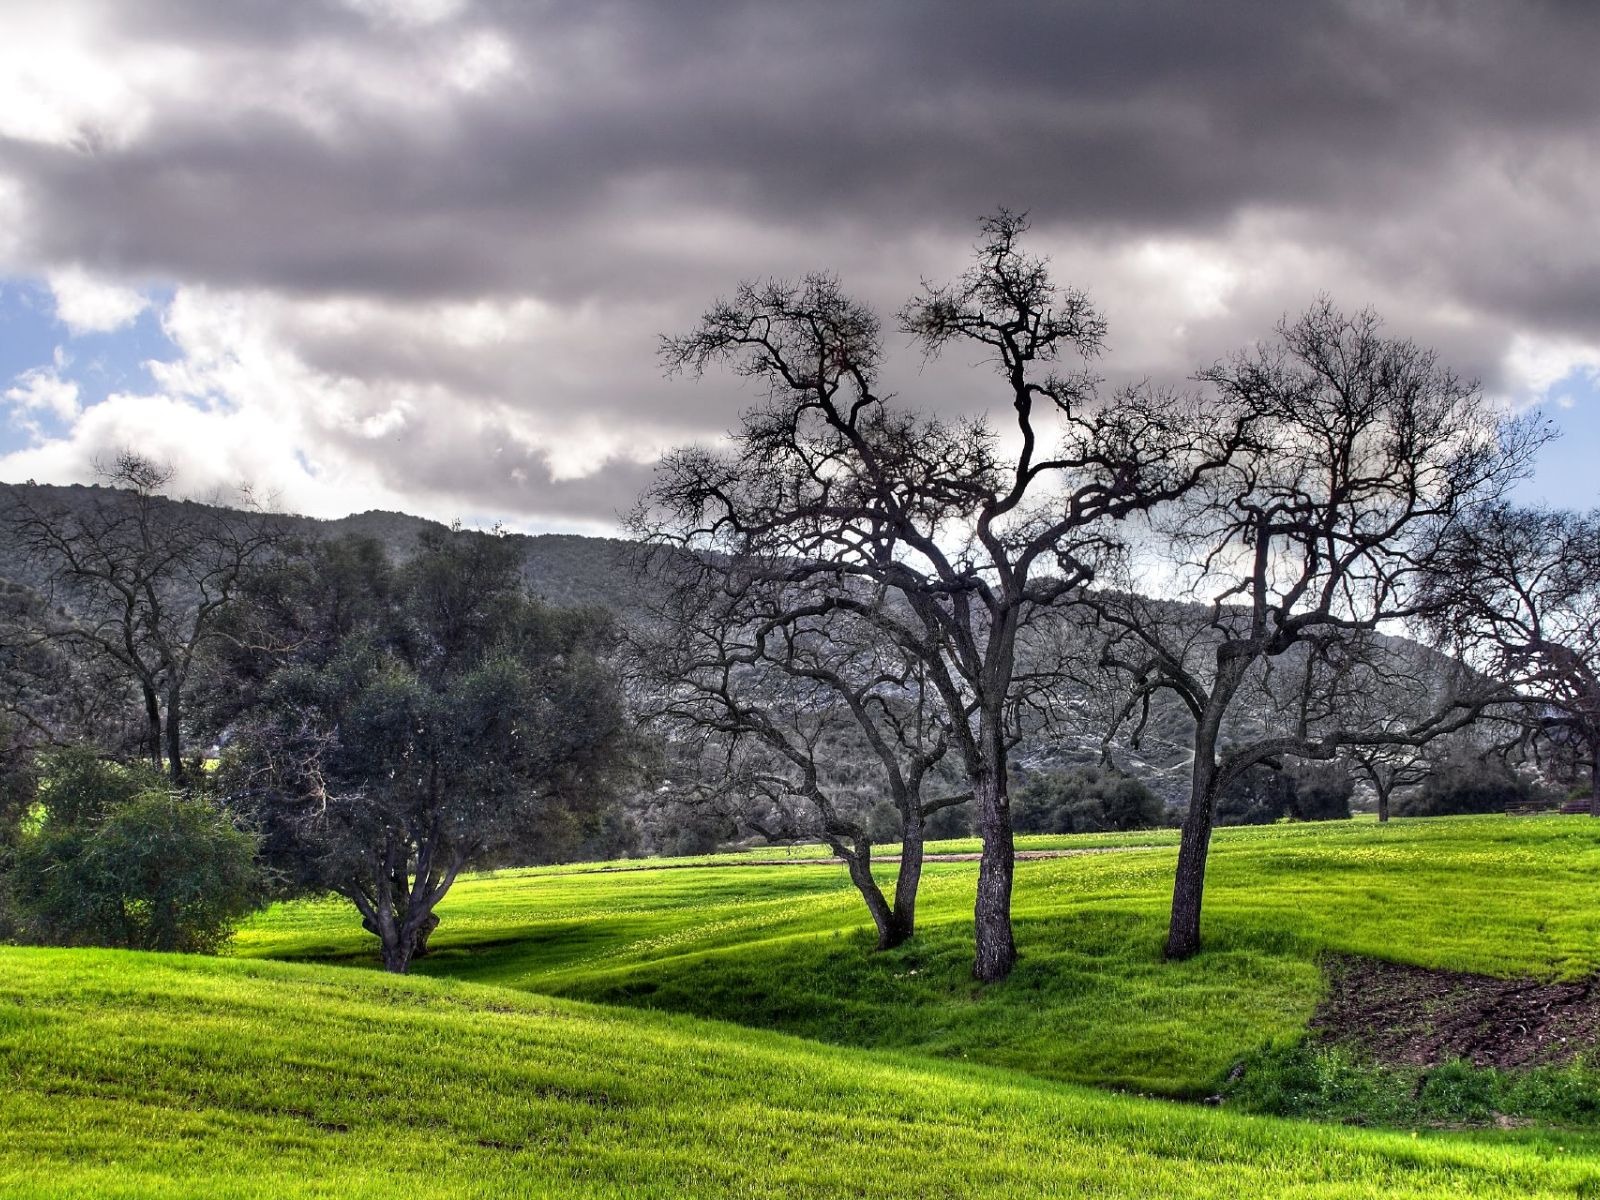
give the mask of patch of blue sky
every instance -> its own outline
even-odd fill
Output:
[[[161,317],[172,297],[171,289],[145,289],[149,304],[128,324],[112,332],[73,332],[57,317],[50,287],[37,279],[0,279],[0,395],[30,371],[52,369],[78,386],[80,405],[88,408],[116,392],[147,392],[155,388],[148,362],[176,360],[180,352],[162,328]],[[36,433],[10,410],[0,428],[0,455],[30,445]],[[27,416],[40,433],[50,436],[66,432],[62,421],[52,414],[35,412]]]
[[[1600,507],[1600,376],[1588,369],[1580,369],[1565,377],[1550,389],[1540,409],[1559,434],[1539,452],[1532,476],[1518,485],[1515,497],[1522,502],[1582,510]]]

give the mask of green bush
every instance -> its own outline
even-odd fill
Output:
[[[1291,774],[1293,784],[1289,812],[1298,820],[1310,821],[1350,819],[1351,814],[1350,803],[1354,793],[1354,780],[1347,765],[1339,762],[1305,762],[1293,768]]]
[[[1541,789],[1529,779],[1515,772],[1501,760],[1480,758],[1469,753],[1458,753],[1437,763],[1419,787],[1396,801],[1395,812],[1404,817],[1498,813],[1513,803],[1527,803],[1541,798]]]
[[[22,938],[46,944],[213,953],[230,935],[235,922],[256,907],[265,892],[255,859],[256,842],[205,799],[149,788],[128,794],[132,784],[147,782],[138,770],[129,771],[77,753],[54,760],[41,792],[44,808],[40,825],[20,838],[9,876]]]
[[[1295,798],[1295,781],[1290,775],[1265,765],[1257,765],[1231,780],[1217,797],[1215,811],[1215,823],[1220,826],[1254,825],[1271,824],[1290,814]]]
[[[1020,833],[1071,833],[1123,831],[1160,826],[1163,812],[1161,802],[1140,780],[1111,770],[1089,767],[1069,771],[1035,772],[1011,798],[1014,828]]]
[[[165,788],[167,779],[160,768],[144,762],[125,764],[110,762],[89,747],[73,746],[50,752],[40,758],[38,801],[49,824],[58,829],[87,827],[143,793]]]

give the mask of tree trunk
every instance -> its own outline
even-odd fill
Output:
[[[891,948],[901,940],[895,937],[896,926],[895,915],[872,873],[871,864],[871,841],[861,837],[850,846],[839,840],[830,841],[834,851],[846,864],[851,879],[865,902],[874,922],[877,934],[876,950]]]
[[[1015,965],[1016,955],[1011,919],[1011,901],[1014,867],[1013,834],[1002,762],[998,773],[992,773],[974,786],[982,846],[975,910],[975,935],[976,949],[973,976],[983,982],[994,982],[1004,979]]]
[[[1191,956],[1200,949],[1200,926],[1206,867],[1215,806],[1220,780],[1215,757],[1216,734],[1221,722],[1211,713],[1196,733],[1196,754],[1192,777],[1190,806],[1182,827],[1168,933],[1164,954],[1169,960],[1181,960]]]
[[[380,885],[378,898],[373,911],[363,922],[364,927],[379,938],[381,956],[385,970],[402,975],[407,971],[414,947],[414,940],[403,932],[403,923],[397,919],[394,907],[389,898],[383,894],[384,889]]]
[[[404,974],[408,971],[410,963],[426,953],[428,940],[439,923],[439,919],[432,911],[412,912],[408,910],[402,919],[397,919],[391,914],[389,919],[381,921],[378,932],[385,969],[394,973]]]
[[[901,944],[915,933],[916,904],[924,853],[924,829],[920,812],[904,821],[893,912],[894,925],[891,946]]]
[[[414,943],[412,958],[422,958],[428,953],[428,942],[432,933],[441,921],[436,914],[429,912],[417,932]]]
[[[1591,779],[1590,812],[1591,817],[1600,817],[1600,731],[1591,739]]]
[[[414,951],[414,940],[401,936],[397,928],[392,930],[391,936],[383,937],[381,951],[385,970],[397,974],[406,974]]]
[[[1390,818],[1390,797],[1391,787],[1382,783],[1375,783],[1375,790],[1377,794],[1377,818],[1380,823],[1386,823]]]
[[[152,763],[159,772],[163,766],[163,754],[162,725],[158,697],[154,688],[146,684],[141,685],[145,703],[147,725],[148,747]]]
[[[1180,960],[1192,956],[1200,948],[1200,925],[1206,865],[1211,831],[1211,808],[1213,801],[1209,793],[1204,799],[1192,798],[1189,812],[1183,824],[1172,902],[1168,936],[1164,952],[1167,959]]]
[[[181,753],[180,728],[180,710],[181,698],[178,688],[169,688],[166,716],[165,739],[169,774],[174,787],[181,786],[183,782],[183,767]]]

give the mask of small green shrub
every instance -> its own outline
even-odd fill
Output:
[[[53,760],[42,792],[44,811],[39,827],[21,837],[12,862],[10,883],[23,939],[44,944],[213,953],[230,935],[235,922],[258,906],[264,894],[254,840],[204,798],[172,793],[160,788],[131,792],[133,784],[149,784],[142,774],[76,754]]]
[[[1501,813],[1511,804],[1523,804],[1540,799],[1555,799],[1527,777],[1514,771],[1501,760],[1481,758],[1466,752],[1458,752],[1436,763],[1419,788],[1396,801],[1395,812],[1401,816],[1429,816]]]

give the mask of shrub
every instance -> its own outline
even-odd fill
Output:
[[[56,945],[91,945],[165,951],[214,952],[231,934],[233,923],[257,906],[265,891],[255,860],[256,842],[205,799],[152,788],[125,795],[139,774],[77,755],[56,762],[61,772],[48,780],[42,792],[45,808],[40,826],[20,839],[11,873],[12,892],[25,939]]]
[[[1298,765],[1292,771],[1293,784],[1289,810],[1296,819],[1307,821],[1349,819],[1351,815],[1350,803],[1354,792],[1354,781],[1348,768],[1342,763],[1309,762]]]
[[[1402,816],[1429,816],[1502,812],[1510,804],[1528,802],[1539,798],[1539,790],[1534,783],[1514,771],[1499,759],[1484,759],[1468,753],[1457,753],[1436,764],[1418,788],[1396,801],[1395,812]]]
[[[1112,770],[1090,767],[1067,771],[1035,772],[1011,798],[1013,822],[1018,833],[1070,833],[1130,830],[1160,826],[1163,813],[1161,801],[1141,781]]]
[[[1295,799],[1295,781],[1288,775],[1265,765],[1252,767],[1231,781],[1218,796],[1215,809],[1215,823],[1220,826],[1270,824],[1289,814]]]
[[[1221,1095],[1243,1110],[1280,1116],[1389,1125],[1443,1124],[1490,1125],[1500,1116],[1592,1128],[1600,1118],[1600,1075],[1584,1061],[1512,1071],[1476,1067],[1456,1060],[1431,1068],[1388,1066],[1359,1057],[1346,1049],[1305,1040],[1296,1044],[1265,1047],[1235,1066],[1221,1086]]]

